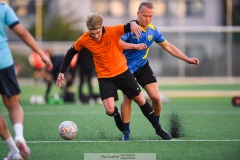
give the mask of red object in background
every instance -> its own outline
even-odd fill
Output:
[[[41,57],[36,53],[34,52],[30,54],[28,58],[30,65],[35,69],[44,69],[45,68],[45,64],[44,63],[41,59]]]
[[[240,108],[240,96],[236,96],[232,98],[232,104],[235,106],[239,106]]]

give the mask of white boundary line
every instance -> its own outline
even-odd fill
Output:
[[[176,139],[172,140],[169,140],[171,141],[165,140],[132,140],[125,142],[127,141],[100,141],[102,140],[98,141],[90,141],[92,140],[88,141],[87,140],[85,141],[70,141],[72,140],[68,141],[27,141],[27,143],[31,144],[35,144],[52,143],[120,143],[118,142],[122,143],[137,142],[240,142],[240,139],[233,139],[217,140],[181,140]]]
[[[24,114],[26,116],[51,116],[68,115],[85,115],[89,114],[92,115],[104,115],[104,113],[102,112],[93,112],[89,113],[88,111],[25,111]],[[227,111],[229,110],[223,111],[225,110],[221,111],[212,110],[210,111],[202,111],[198,110],[200,111],[190,111],[185,113],[181,112],[179,112],[179,114],[190,115],[224,115],[239,115],[240,113],[240,109],[239,111],[237,110]],[[132,113],[132,114],[137,115],[142,115],[141,111],[137,112]],[[8,115],[8,112],[2,112],[2,115]],[[167,113],[171,113],[171,111],[165,111],[164,114]]]

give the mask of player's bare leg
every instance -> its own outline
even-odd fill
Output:
[[[17,95],[10,97],[8,97],[4,95],[2,96],[3,100],[3,101],[8,110],[11,122],[13,123],[11,124],[19,123],[23,123],[23,113],[24,115],[22,108],[19,103],[19,96]]]
[[[19,150],[16,145],[9,131],[6,123],[3,118],[1,114],[0,115],[0,137],[1,137],[8,148],[9,150],[9,152],[6,158],[4,159],[22,159],[21,154],[20,156]]]
[[[131,110],[131,106],[132,100],[128,98],[124,93],[123,96],[123,101],[121,105],[121,113],[123,124],[123,131],[124,131],[123,133],[122,140],[129,140],[130,138],[130,124]]]
[[[30,150],[25,141],[23,134],[23,118],[24,114],[21,106],[19,102],[19,96],[17,95],[10,97],[8,97],[4,95],[2,97],[4,103],[8,110],[11,122],[12,122],[15,133],[15,142],[20,151],[21,156],[26,159],[30,157]]]

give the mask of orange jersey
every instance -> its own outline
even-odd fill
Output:
[[[74,44],[74,48],[79,51],[84,47],[90,50],[93,56],[94,63],[98,78],[110,78],[118,75],[122,73],[128,69],[127,66],[127,62],[125,57],[118,43],[119,43],[120,38],[124,33],[124,25],[117,25],[115,26],[106,26],[104,27],[105,31],[102,36],[101,40],[98,42],[94,41],[90,36],[89,32],[84,33]]]

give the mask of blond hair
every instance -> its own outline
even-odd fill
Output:
[[[98,29],[102,27],[103,18],[100,14],[96,13],[91,13],[87,18],[86,23],[87,27],[89,30],[93,30]]]
[[[143,6],[144,6],[150,9],[154,9],[153,3],[149,1],[143,1],[145,2],[141,2],[138,8],[138,11],[140,11]]]

